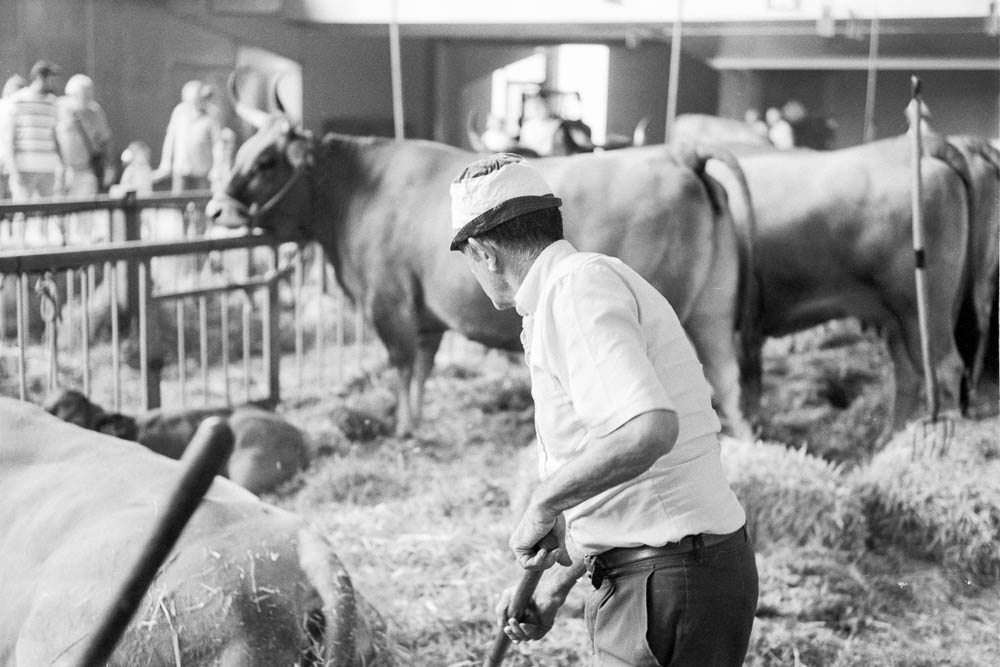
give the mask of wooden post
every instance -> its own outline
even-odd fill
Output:
[[[394,126],[395,139],[404,139],[404,113],[402,91],[402,81],[398,16],[398,0],[392,0],[392,19],[390,25],[390,47],[392,91]]]
[[[138,276],[139,290],[138,328],[139,336],[140,366],[140,377],[144,393],[144,408],[148,410],[160,407],[161,403],[161,370],[160,337],[149,324],[150,307],[155,303],[152,298],[151,260],[145,258],[139,266]],[[156,366],[151,368],[151,360],[156,360]]]
[[[876,14],[871,21],[870,42],[869,46],[868,69],[864,123],[864,143],[874,141],[876,134],[876,129],[874,120],[875,110],[877,66],[879,43],[879,20]]]
[[[278,259],[278,246],[272,246],[269,269],[273,276],[268,282],[266,288],[264,310],[262,314],[262,326],[264,365],[268,380],[268,395],[271,402],[276,405],[280,402],[280,351],[279,328],[279,313],[278,278],[276,274]]]
[[[127,315],[126,319],[130,331],[135,331],[135,327],[139,300],[138,271],[138,261],[131,259],[126,261],[125,277],[126,311]],[[141,237],[141,207],[137,204],[136,191],[127,191],[123,199],[124,225],[124,241],[138,241]]]
[[[677,113],[677,102],[679,86],[679,74],[681,54],[682,24],[682,18],[683,0],[677,0],[677,11],[673,27],[671,43],[671,54],[669,68],[668,91],[666,114],[664,143],[670,143],[673,124]]]

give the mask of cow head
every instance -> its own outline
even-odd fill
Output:
[[[269,113],[240,102],[236,89],[236,72],[230,76],[230,90],[237,113],[258,130],[238,149],[224,192],[216,194],[208,205],[206,214],[217,223],[229,227],[248,226],[265,230],[281,242],[308,240],[307,226],[312,213],[312,203],[309,185],[314,159],[315,142],[311,134],[303,129],[286,114],[277,94],[277,87],[272,85],[277,112]]]
[[[58,389],[48,396],[43,403],[44,409],[53,415],[69,423],[74,424],[83,428],[93,430],[96,424],[106,413],[101,407],[91,402],[87,396],[77,390],[67,389]]]

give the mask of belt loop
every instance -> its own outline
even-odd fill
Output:
[[[704,546],[704,541],[703,534],[700,533],[694,536],[694,550],[696,562],[701,565],[704,561],[704,556],[703,552]]]

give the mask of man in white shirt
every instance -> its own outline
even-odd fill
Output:
[[[213,94],[212,87],[197,80],[191,80],[182,87],[182,101],[174,108],[169,121],[161,153],[160,163],[153,175],[154,183],[170,177],[173,192],[210,189],[214,169],[221,163],[222,140],[220,114],[219,110],[210,100]]]
[[[586,617],[595,665],[737,666],[743,664],[759,592],[754,554],[745,529],[745,512],[726,481],[720,462],[719,420],[711,405],[711,390],[694,351],[669,303],[638,274],[616,258],[578,251],[562,237],[561,201],[537,172],[516,155],[498,154],[472,162],[451,185],[453,250],[461,251],[487,296],[499,310],[514,307],[523,318],[522,341],[531,378],[541,481],[510,539],[510,546],[524,569],[548,569],[522,619],[510,618],[514,589],[505,590],[496,609],[498,622],[513,641],[538,640],[552,627],[557,612],[576,581],[587,571],[595,589],[587,601]],[[558,548],[539,548],[542,538],[555,539]]]

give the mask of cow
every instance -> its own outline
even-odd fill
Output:
[[[271,667],[275,665],[376,665],[391,659],[384,648],[384,623],[374,609],[354,589],[349,575],[326,539],[299,516],[266,503],[230,481],[217,477],[150,586],[111,658],[109,665],[217,665],[229,667]],[[135,562],[182,473],[182,464],[105,434],[82,429],[53,417],[37,405],[0,397],[0,584],[0,665],[76,665],[126,573]]]
[[[173,459],[180,459],[201,422],[210,416],[225,417],[234,435],[234,448],[223,474],[239,485],[256,494],[272,491],[282,483],[292,478],[308,464],[306,441],[301,431],[278,415],[253,405],[239,406],[235,408],[197,408],[178,410],[153,409],[133,416],[120,413],[109,413],[75,389],[59,389],[46,398],[44,406],[49,413],[77,426],[137,442],[154,452]]]
[[[969,169],[971,181],[970,224],[967,291],[972,305],[970,318],[959,321],[956,331],[957,344],[967,368],[967,389],[973,393],[980,382],[987,356],[994,359],[997,342],[990,332],[996,330],[995,325],[991,327],[997,316],[996,306],[1000,242],[1000,152],[984,139],[968,135],[949,135],[945,141],[957,148],[964,157]]]
[[[753,251],[760,293],[760,326],[765,336],[782,336],[838,318],[854,317],[883,331],[893,363],[895,392],[884,436],[904,426],[918,411],[922,362],[912,232],[910,139],[905,135],[832,151],[794,150],[743,154],[739,159],[749,185],[757,225]],[[961,174],[941,158],[923,157],[923,200],[931,353],[940,390],[940,408],[957,411],[963,364],[954,342],[955,321],[961,304],[968,243],[968,213],[967,190]],[[737,220],[745,213],[746,202],[732,203]]]
[[[396,433],[408,435],[419,421],[425,383],[444,332],[449,329],[490,347],[520,351],[520,319],[513,310],[495,311],[459,255],[448,250],[451,238],[449,184],[476,154],[435,142],[329,134],[319,141],[280,112],[268,115],[240,104],[234,90],[237,111],[260,129],[239,148],[225,192],[209,203],[208,215],[223,224],[250,225],[268,232],[279,242],[318,241],[331,261],[342,289],[364,312],[388,350],[389,363],[397,372]],[[564,157],[542,158],[531,161],[562,200],[566,237],[582,250],[612,254],[634,267],[669,299],[699,353],[727,430],[745,435],[750,432],[740,394],[740,359],[734,339],[739,322],[740,244],[721,186],[703,168],[707,158],[677,155],[661,145]]]
[[[757,131],[745,121],[706,114],[689,113],[678,115],[671,124],[670,143],[715,143],[737,148],[741,147],[756,148],[764,150],[777,150],[767,137]]]

